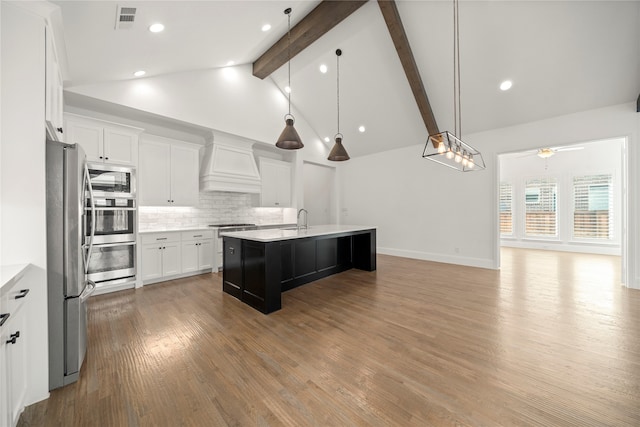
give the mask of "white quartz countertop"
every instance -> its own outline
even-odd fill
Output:
[[[191,227],[180,227],[170,228],[172,227],[158,228],[141,230],[137,233],[142,234],[156,233],[167,232],[179,232],[188,231],[205,230],[209,230],[213,227],[203,226],[193,226]]]
[[[272,229],[254,230],[234,232],[224,232],[220,234],[224,237],[229,237],[262,242],[269,242],[296,239],[327,235],[353,232],[371,230],[377,228],[373,226],[344,225],[319,225],[315,226],[311,226],[307,229],[297,230],[294,225],[293,229]]]
[[[174,227],[161,227],[157,228],[140,230],[138,234],[148,234],[153,233],[172,232],[192,231],[205,230],[213,230],[219,228],[219,226],[212,226],[204,225],[202,226]],[[295,224],[286,223],[282,224],[256,224],[255,226],[259,228],[269,228],[288,227],[295,226]]]
[[[4,287],[5,285],[9,285],[13,283],[21,277],[29,266],[31,264],[16,264],[14,265],[4,265],[0,267],[0,288]]]

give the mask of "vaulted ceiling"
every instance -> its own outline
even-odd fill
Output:
[[[462,125],[463,135],[621,103],[635,102],[640,92],[640,1],[460,1],[460,22]],[[227,66],[229,60],[239,64],[251,64],[288,31],[284,9],[291,6],[293,26],[318,5],[319,1],[145,1],[121,3],[106,1],[56,1],[61,7],[68,66],[65,87],[130,79],[134,70],[143,69],[151,76]],[[343,51],[340,61],[340,128],[351,157],[424,142],[428,135],[376,0],[371,0],[293,58],[291,64],[292,102],[319,136],[332,137],[336,132],[336,47]],[[453,129],[453,22],[451,1],[397,1],[397,7],[440,130]],[[117,5],[138,7],[135,26],[127,30],[114,30]],[[280,67],[268,77],[282,90],[287,84],[287,66]],[[167,29],[155,35],[146,30],[152,22],[162,22]],[[498,86],[505,79],[513,80],[513,88],[503,93]],[[328,73],[318,71],[321,64],[327,65]],[[271,24],[271,30],[263,33],[261,26]],[[367,129],[363,134],[357,130],[362,124]]]

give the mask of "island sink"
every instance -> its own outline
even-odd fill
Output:
[[[281,293],[307,283],[353,268],[369,271],[376,271],[376,228],[369,226],[324,225],[300,230],[296,228],[259,230],[223,233],[223,291],[237,298],[256,309],[266,314],[281,309]]]

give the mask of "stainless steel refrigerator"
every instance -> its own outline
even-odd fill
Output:
[[[49,389],[52,390],[77,381],[86,351],[87,339],[87,315],[86,300],[95,288],[94,284],[86,279],[86,256],[83,225],[83,215],[85,211],[85,183],[87,179],[86,156],[81,147],[52,141],[46,141],[47,237],[47,266],[49,353]]]

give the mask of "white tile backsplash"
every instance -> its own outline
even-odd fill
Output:
[[[266,208],[254,207],[254,195],[243,193],[221,192],[200,192],[199,207],[139,207],[139,231],[167,228],[178,228],[196,226],[204,226],[216,223],[242,223],[271,224],[288,223],[297,215],[294,208]]]

